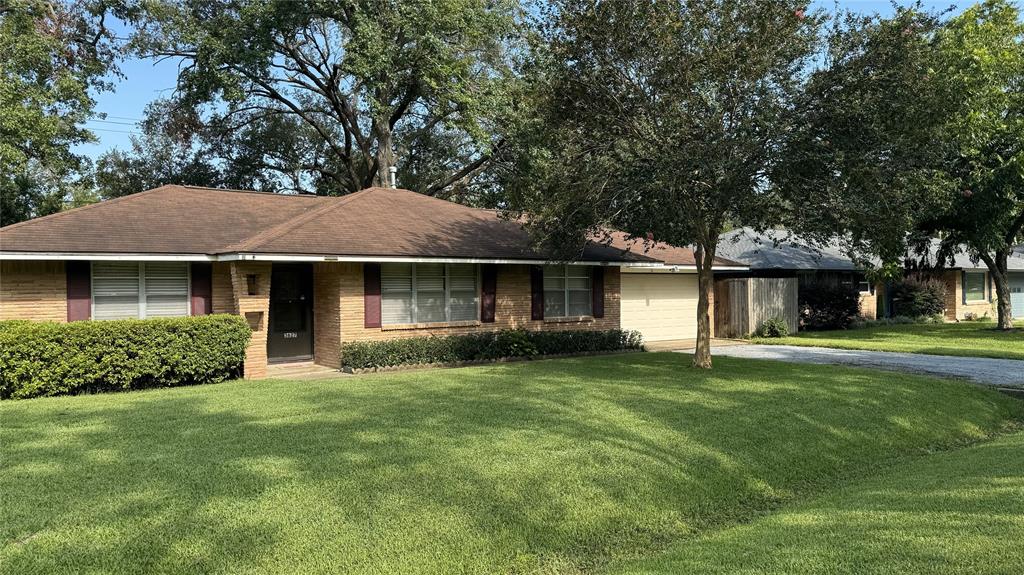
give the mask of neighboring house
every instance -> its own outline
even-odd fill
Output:
[[[373,188],[341,197],[298,196],[165,185],[152,190],[0,228],[0,319],[71,321],[229,313],[245,316],[254,332],[245,361],[245,377],[265,376],[268,362],[308,361],[339,368],[342,342],[513,328],[538,329],[640,329],[650,340],[695,336],[695,318],[680,312],[680,301],[696,301],[695,269],[685,263],[687,250],[671,250],[682,264],[668,263],[635,250],[589,242],[578,261],[563,264],[535,251],[522,227],[487,210],[475,209],[404,190]]]
[[[953,262],[944,262],[943,270],[938,274],[947,287],[945,318],[951,321],[963,320],[969,317],[995,317],[997,313],[994,307],[997,299],[993,280],[985,264],[979,261],[975,262],[965,253],[954,254]],[[1011,294],[1012,314],[1014,318],[1024,318],[1024,252],[1016,250],[1008,257],[1008,271]],[[934,262],[939,246],[939,241],[935,239],[930,257]]]
[[[717,248],[717,255],[749,266],[749,271],[743,272],[726,271],[716,272],[716,277],[726,278],[734,277],[796,278],[801,286],[811,282],[835,283],[857,288],[860,294],[862,316],[869,318],[879,317],[879,295],[884,289],[883,285],[870,283],[863,272],[836,244],[821,246],[812,245],[784,230],[770,231],[760,233],[750,228],[740,228],[721,234]]]
[[[811,281],[837,282],[843,285],[856,286],[861,295],[861,312],[863,316],[871,318],[888,316],[892,307],[883,283],[872,284],[858,267],[837,244],[813,246],[784,230],[759,233],[749,228],[741,228],[721,235],[717,251],[722,256],[749,266],[749,272],[716,271],[716,277],[797,277],[801,285]],[[994,304],[996,300],[994,284],[983,262],[973,262],[965,253],[959,253],[938,272],[938,276],[946,285],[946,301],[945,318],[950,321],[958,321],[970,317],[995,317]],[[1010,285],[1014,318],[1024,317],[1024,249],[1018,249],[1009,258]],[[929,259],[934,265],[940,242],[935,239]]]

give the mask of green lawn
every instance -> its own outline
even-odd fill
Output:
[[[666,353],[568,359],[303,382],[259,381],[130,393],[0,403],[0,573],[453,573],[510,572],[577,573],[606,567],[610,562],[645,555],[800,502],[931,452],[978,441],[1024,416],[1024,404],[983,388],[917,376],[836,367],[719,359],[712,373],[690,370],[687,355]]]
[[[730,528],[680,544],[663,555],[617,566],[608,571],[623,575],[686,573],[723,574],[746,573],[790,575],[828,573],[872,574],[929,573],[980,575],[1024,574],[1024,432],[965,449],[933,455],[892,469],[878,477],[845,486],[834,493],[741,526]]]
[[[995,329],[995,322],[964,322],[957,324],[913,324],[884,326],[834,331],[802,332],[792,337],[755,339],[756,343],[830,347],[834,348],[904,352],[913,353],[1017,359],[1024,359],[1024,325],[1008,332]]]

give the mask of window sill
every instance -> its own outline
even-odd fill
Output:
[[[436,329],[462,327],[472,327],[481,325],[480,320],[467,320],[463,321],[444,322],[426,323],[402,324],[383,324],[380,329],[384,331],[415,330],[422,329]]]
[[[575,316],[553,317],[545,317],[543,321],[546,323],[576,323],[593,322],[594,318],[588,315],[586,316]]]
[[[964,305],[980,305],[992,303],[988,300],[967,300]]]

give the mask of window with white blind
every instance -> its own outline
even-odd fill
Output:
[[[592,314],[591,277],[590,268],[585,266],[558,265],[560,266],[545,266],[543,271],[544,293],[544,317],[565,317],[588,316]]]
[[[987,276],[986,272],[964,272],[963,278],[965,298],[965,301],[970,302],[987,301],[986,292]]]
[[[479,312],[479,295],[477,266],[473,264],[422,264],[382,264],[381,269],[381,312],[383,324],[437,323],[450,321],[477,320]]]
[[[185,316],[190,315],[189,295],[189,264],[185,262],[92,262],[92,282],[93,320]]]

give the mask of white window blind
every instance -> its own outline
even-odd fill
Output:
[[[478,319],[479,297],[477,266],[472,264],[383,264],[381,268],[381,303],[383,324],[433,323]]]
[[[189,294],[189,273],[188,262],[92,262],[93,320],[185,316],[190,315]]]
[[[545,266],[543,271],[544,285],[544,311],[545,317],[564,317],[587,316],[592,314],[591,278],[590,267],[562,265],[560,266]]]
[[[140,310],[140,287],[139,264],[135,263],[111,262],[94,262],[92,266],[93,320],[138,318]]]
[[[189,287],[188,264],[184,262],[149,262],[142,264],[144,270],[145,311],[144,318],[185,316],[189,315]]]

